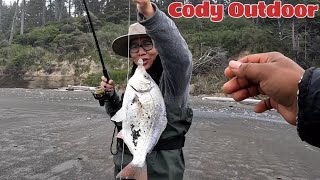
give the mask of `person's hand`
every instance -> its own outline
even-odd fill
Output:
[[[142,14],[147,18],[148,18],[154,15],[155,11],[152,5],[150,0],[132,0],[135,4],[136,2],[138,12]]]
[[[273,108],[277,110],[287,122],[293,125],[296,125],[297,105],[297,98],[298,84],[300,79],[304,73],[304,69],[287,57],[277,52],[272,52],[268,53],[256,54],[244,57],[237,61],[230,61],[229,65],[225,70],[225,76],[232,79],[225,83],[223,87],[224,92],[228,94],[232,94],[233,99],[237,101],[243,100],[247,98],[261,94],[267,95],[269,98],[258,103],[255,107],[254,112],[260,113]]]
[[[100,88],[103,89],[104,89],[108,92],[113,92],[115,90],[115,86],[113,80],[109,80],[109,82],[108,82],[106,77],[102,76],[101,79],[102,80],[100,84]]]

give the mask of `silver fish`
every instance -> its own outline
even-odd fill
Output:
[[[147,72],[143,66],[143,59],[138,59],[138,66],[133,76],[129,79],[124,96],[122,108],[110,119],[117,122],[122,122],[122,130],[118,133],[117,137],[123,139],[133,156],[133,160],[117,175],[117,178],[143,180],[147,180],[147,174],[146,157],[148,153],[150,153],[158,141],[167,124],[166,112],[164,100],[160,90],[158,86]]]

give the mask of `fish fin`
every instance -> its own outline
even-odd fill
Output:
[[[116,137],[122,139],[124,139],[123,132],[123,130],[121,130],[117,135]]]
[[[143,166],[144,167],[138,167],[133,165],[131,161],[124,169],[120,171],[116,177],[116,178],[127,179],[143,180],[147,180],[147,167],[145,162]]]
[[[125,120],[126,119],[126,115],[125,108],[122,107],[121,109],[117,111],[117,113],[110,119],[113,121],[117,122],[121,122]]]
[[[125,138],[124,133],[124,132],[122,129],[117,135],[116,137],[122,139],[123,141],[127,146],[128,147],[130,152],[132,153],[135,151],[132,151],[132,148],[133,144],[128,142]],[[121,145],[122,147],[122,144]]]

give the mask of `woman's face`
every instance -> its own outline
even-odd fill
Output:
[[[151,67],[158,54],[157,50],[154,47],[151,38],[147,37],[141,37],[139,38],[133,39],[130,43],[130,54],[132,58],[134,63],[137,64],[138,60],[141,58],[143,61],[143,65],[147,71],[150,67]]]

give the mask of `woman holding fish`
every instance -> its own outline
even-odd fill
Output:
[[[182,180],[185,167],[184,157],[182,149],[185,141],[185,135],[189,130],[192,120],[192,110],[188,107],[189,87],[192,70],[192,55],[185,41],[173,21],[169,18],[154,4],[147,0],[132,0],[137,4],[138,14],[138,23],[132,24],[129,28],[128,34],[115,39],[112,45],[113,51],[120,56],[129,57],[133,60],[132,74],[122,99],[115,93],[106,100],[105,107],[118,129],[118,153],[114,156],[115,170],[115,174],[116,178],[129,179],[170,180]],[[111,79],[108,83],[106,78],[102,76],[101,88],[105,88],[108,92],[115,92],[115,84]],[[124,149],[122,142],[122,138],[125,142]],[[129,50],[128,47],[128,38],[129,40]],[[124,169],[121,171],[122,164]]]

